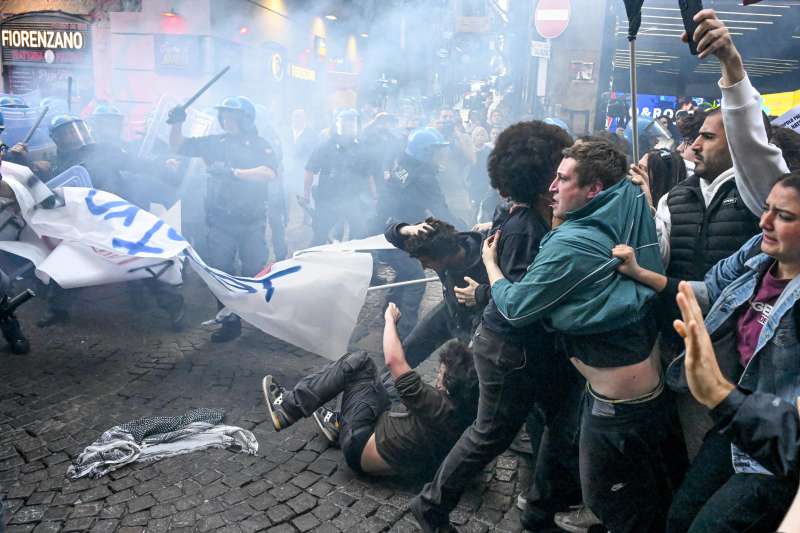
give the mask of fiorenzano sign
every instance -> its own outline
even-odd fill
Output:
[[[539,0],[536,6],[534,17],[535,28],[541,37],[547,39],[553,39],[561,35],[567,27],[569,22],[571,13],[570,0]]]
[[[66,30],[60,31],[40,30],[4,29],[0,34],[0,41],[3,47],[46,49],[64,49],[79,50],[84,47],[84,37],[82,32]]]

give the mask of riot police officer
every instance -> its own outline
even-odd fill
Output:
[[[24,109],[29,107],[23,98],[16,96],[10,95],[6,96],[0,97],[0,108]]]
[[[307,204],[310,200],[315,176],[318,176],[318,184],[314,189],[314,212],[312,246],[327,243],[330,231],[335,228],[343,228],[345,222],[349,225],[351,239],[364,237],[365,230],[365,209],[368,205],[369,199],[375,197],[375,184],[373,178],[373,164],[362,144],[358,140],[358,113],[353,109],[346,109],[337,113],[334,131],[328,140],[314,150],[306,166],[304,189],[304,199]]]
[[[96,189],[107,191],[126,199],[133,197],[136,186],[129,178],[136,174],[157,174],[165,171],[163,168],[127,154],[121,147],[106,143],[96,143],[86,123],[79,117],[72,115],[58,115],[52,119],[49,130],[57,149],[56,161],[51,174],[55,176],[75,165],[83,166],[88,172]],[[169,315],[174,329],[179,330],[183,327],[184,311],[184,301],[179,287],[159,282],[155,279],[147,279],[145,284],[154,294],[158,303]],[[66,291],[51,281],[48,291],[48,311],[37,323],[40,327],[46,327],[68,319],[71,302],[74,298],[74,290]],[[139,206],[145,208],[150,206]]]
[[[208,262],[211,266],[233,274],[237,254],[240,260],[242,275],[254,276],[265,267],[268,255],[265,235],[268,183],[276,177],[277,163],[273,149],[269,143],[260,137],[254,125],[255,107],[249,99],[239,96],[225,98],[216,108],[223,134],[192,138],[185,138],[182,133],[182,124],[186,118],[185,110],[179,106],[171,110],[167,122],[171,124],[170,143],[172,150],[181,155],[203,158],[208,168],[208,178],[205,207],[208,230]],[[238,337],[242,331],[239,316],[229,315],[212,337],[212,342],[225,342]]]
[[[96,106],[89,117],[88,122],[92,133],[95,138],[107,143],[119,146],[123,146],[123,132],[125,121],[125,117],[117,107],[106,103],[101,103]]]
[[[27,353],[30,349],[29,342],[23,333],[18,318],[12,313],[0,314],[0,331],[7,342],[12,353],[19,354]],[[0,240],[18,240],[20,234],[25,224],[9,205],[13,201],[0,196]],[[0,298],[10,298],[10,289],[11,283],[9,278],[0,268]],[[0,179],[2,179],[2,161],[7,149],[7,145],[0,143]],[[0,136],[4,129],[4,118],[0,112]],[[4,260],[7,256],[10,261],[16,261],[13,257],[3,252]]]

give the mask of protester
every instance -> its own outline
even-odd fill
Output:
[[[347,463],[355,472],[380,475],[396,475],[428,478],[461,433],[474,419],[477,404],[478,388],[471,352],[465,344],[455,340],[442,347],[435,386],[427,385],[408,363],[395,326],[402,316],[394,303],[389,303],[385,313],[383,340],[384,362],[394,380],[397,397],[395,403],[379,381],[376,365],[366,352],[350,353],[300,380],[292,390],[283,389],[270,374],[265,377],[262,384],[268,412],[276,431],[284,430],[301,419],[313,416],[321,432],[330,442],[339,444]],[[331,411],[323,405],[341,395],[341,411]]]
[[[782,127],[773,127],[770,142],[779,148],[786,163],[789,170],[793,172],[800,169],[800,133],[788,128]]]
[[[488,280],[480,255],[482,236],[475,232],[457,232],[454,227],[446,222],[431,217],[413,226],[402,222],[389,225],[385,232],[386,239],[396,247],[406,252],[424,268],[433,269],[439,277],[442,287],[442,300],[420,320],[403,340],[404,349],[410,366],[415,368],[441,345],[453,338],[468,342],[480,319],[481,314],[489,299]],[[469,295],[459,296],[462,285],[472,290]]]
[[[509,446],[536,402],[548,412],[548,420],[555,418],[574,375],[563,360],[555,358],[552,336],[546,333],[538,322],[516,330],[494,301],[489,301],[482,315],[481,323],[473,337],[472,343],[481,389],[478,417],[453,448],[431,482],[411,501],[411,510],[425,532],[448,526],[448,514],[456,505],[469,479]],[[541,240],[549,229],[550,203],[546,187],[561,158],[561,150],[571,145],[571,138],[558,127],[535,121],[516,124],[503,132],[489,158],[489,172],[492,186],[512,202],[507,215],[492,222],[492,248],[500,258],[501,272],[514,281],[522,278],[539,250]],[[564,506],[565,495],[551,487],[543,488],[541,508],[531,514],[530,523],[552,521],[552,513]],[[463,301],[467,301],[470,292],[455,289]],[[477,295],[479,287],[470,285],[468,289]],[[553,461],[548,466],[555,469],[559,462]]]
[[[613,262],[609,261],[614,234],[625,237],[655,270],[661,269],[658,253],[652,249],[657,237],[646,203],[629,180],[624,179],[626,168],[625,156],[606,141],[585,140],[566,150],[550,190],[554,194],[553,215],[566,221],[544,239],[538,254],[524,276],[516,283],[509,281],[497,266],[495,242],[484,245],[484,258],[492,287],[492,299],[501,315],[514,327],[526,327],[541,320],[555,334],[561,357],[568,357],[588,382],[582,417],[580,441],[580,477],[584,500],[611,531],[659,531],[663,526],[671,496],[682,475],[686,459],[672,436],[673,413],[669,398],[664,392],[654,346],[655,336],[652,312],[653,292],[613,273]],[[621,450],[613,443],[621,439],[632,443]]]
[[[481,126],[476,126],[471,133],[473,145],[475,152],[475,162],[470,167],[467,177],[469,188],[469,194],[473,217],[473,221],[476,221],[483,202],[489,194],[490,189],[487,165],[489,156],[491,152],[493,145],[489,143],[489,136],[486,129]]]
[[[647,183],[645,191],[651,195],[648,199],[649,205],[659,205],[662,198],[677,185],[686,179],[687,175],[685,162],[678,152],[664,149],[655,149],[646,153],[637,164],[631,166],[631,175],[635,183]]]
[[[677,385],[685,383],[679,374],[684,366],[689,388],[696,399],[710,410],[715,425],[709,432],[672,505],[667,526],[667,532],[742,531],[774,531],[795,493],[797,473],[800,466],[800,424],[796,412],[800,371],[795,365],[798,321],[796,306],[800,293],[800,174],[794,173],[782,178],[773,187],[760,220],[761,234],[751,239],[735,254],[717,264],[701,281],[681,284],[677,300],[684,320],[675,327],[687,342],[686,356],[675,361],[670,369],[671,382]],[[614,256],[624,259],[619,271],[669,297],[674,298],[676,285],[661,274],[638,267],[634,251],[626,245],[614,249]],[[716,359],[709,335],[730,342],[718,342]],[[708,312],[703,327],[701,309]]]

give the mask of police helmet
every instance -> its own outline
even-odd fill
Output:
[[[91,114],[94,117],[102,116],[106,116],[123,117],[124,116],[118,108],[110,104],[98,104],[94,109]]]
[[[65,100],[59,98],[51,97],[44,97],[40,102],[40,108],[46,107],[49,109],[48,113],[52,115],[60,114],[64,114],[68,113],[69,106]]]
[[[637,130],[639,139],[642,144],[643,148],[642,152],[648,150],[657,145],[664,143],[668,144],[673,141],[673,136],[659,121],[655,121],[648,117],[639,116],[637,120]],[[628,142],[633,143],[633,134],[632,121],[629,121],[624,132],[624,137]]]
[[[555,117],[547,117],[543,119],[543,122],[560,128],[566,132],[571,135],[571,132],[568,126],[562,119]]]
[[[409,136],[407,145],[405,149],[405,154],[419,161],[428,163],[432,162],[435,149],[450,145],[436,128],[430,127],[423,127],[412,131]]]
[[[13,96],[6,96],[0,97],[0,107],[5,108],[27,108],[29,107],[24,100],[20,97],[11,95]]]
[[[232,111],[245,119],[243,125],[251,125],[254,123],[256,112],[255,107],[251,100],[243,96],[232,96],[224,99],[221,104],[214,107],[218,112],[225,111]]]
[[[79,117],[67,114],[61,114],[53,118],[49,127],[49,134],[60,151],[72,151],[87,145],[93,144],[94,141],[85,122]]]

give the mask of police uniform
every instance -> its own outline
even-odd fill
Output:
[[[318,184],[314,193],[315,207],[312,246],[326,243],[331,229],[347,221],[350,229],[350,238],[362,238],[365,232],[365,203],[361,196],[369,193],[369,177],[373,174],[371,161],[364,147],[356,140],[345,142],[337,135],[333,135],[330,139],[314,150],[306,166],[306,170],[314,174],[318,174]]]
[[[261,271],[266,264],[268,256],[265,236],[268,194],[268,183],[242,180],[233,176],[232,169],[250,169],[265,165],[274,170],[279,167],[271,144],[254,134],[236,135],[226,134],[184,139],[178,151],[180,155],[203,158],[209,169],[205,206],[208,231],[208,262],[211,266],[233,274],[235,257],[238,251],[243,275],[252,276]]]

